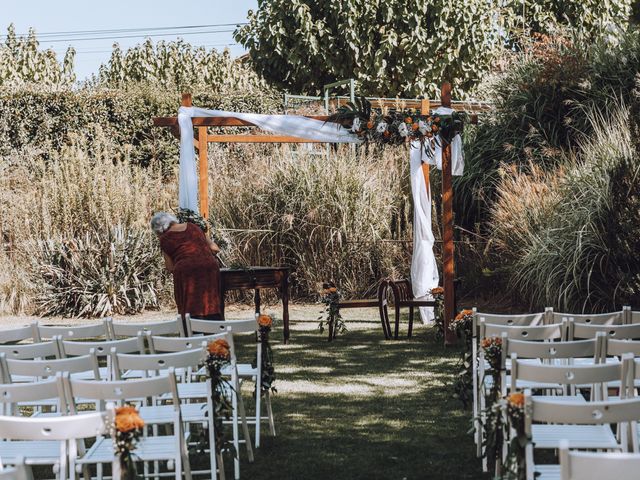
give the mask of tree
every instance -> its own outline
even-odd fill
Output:
[[[460,2],[443,2],[439,0],[258,0],[258,12],[249,12],[248,24],[237,29],[235,39],[247,48],[256,70],[274,85],[294,92],[319,93],[324,85],[341,79],[352,78],[357,79],[361,93],[382,96],[407,96],[434,95],[443,79],[452,80],[457,97],[472,89],[489,71],[496,56],[524,30],[548,33],[551,22],[577,28],[588,38],[595,37],[613,25],[626,23],[630,13],[630,0],[507,0],[503,1],[467,0]]]
[[[0,44],[0,86],[14,86],[28,84],[35,84],[46,87],[55,86],[67,86],[75,83],[74,64],[75,52],[74,48],[68,48],[61,65],[58,61],[55,53],[52,49],[38,50],[39,45],[34,30],[30,29],[27,37],[16,37],[14,25],[10,24],[7,30],[7,36],[4,44]]]

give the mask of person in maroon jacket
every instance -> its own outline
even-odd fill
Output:
[[[164,212],[158,212],[151,218],[151,227],[158,237],[163,254],[167,270],[173,273],[175,300],[178,310],[184,321],[185,314],[189,313],[192,317],[201,319],[218,320],[223,318],[221,311],[220,272],[219,262],[216,255],[220,250],[216,244],[205,236],[204,232],[193,223],[180,223],[174,215]]]

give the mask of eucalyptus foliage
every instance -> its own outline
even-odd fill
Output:
[[[11,86],[18,86],[31,83],[47,87],[68,86],[75,82],[74,66],[75,50],[71,47],[67,49],[62,63],[58,62],[55,52],[51,49],[39,50],[39,45],[34,30],[30,28],[28,36],[20,37],[16,36],[14,25],[10,24],[7,30],[7,34],[4,44],[0,44],[0,86],[4,87]]]

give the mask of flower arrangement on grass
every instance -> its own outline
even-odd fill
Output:
[[[330,341],[336,337],[338,333],[344,332],[347,330],[346,325],[339,311],[339,304],[341,297],[341,293],[333,283],[324,283],[322,292],[320,298],[321,303],[325,304],[325,307],[318,318],[319,322],[319,329],[321,333],[323,333],[326,325],[329,332],[328,340]]]
[[[127,480],[138,478],[135,463],[133,459],[133,453],[135,450],[138,439],[143,434],[144,422],[134,406],[126,405],[115,409],[115,419],[114,423],[115,433],[115,453],[118,458],[120,465],[122,479]]]
[[[519,392],[513,392],[506,397],[506,408],[507,418],[509,425],[515,434],[509,443],[508,448],[508,452],[505,467],[505,478],[516,480],[526,480],[526,460],[525,455],[527,442],[528,440],[525,431],[525,398],[523,393]]]
[[[465,309],[458,313],[449,326],[450,330],[456,333],[457,337],[462,339],[464,347],[461,353],[460,369],[454,383],[454,396],[462,401],[465,407],[469,404],[473,397],[473,370],[472,345],[473,337],[472,333],[473,325],[473,311],[469,309]]]
[[[437,146],[442,146],[441,142],[450,143],[455,135],[462,132],[464,117],[463,113],[454,112],[449,115],[432,114],[415,109],[400,110],[394,109],[374,110],[370,102],[364,97],[357,97],[354,101],[340,107],[337,112],[329,117],[329,121],[340,123],[366,142],[396,145],[400,145],[409,140],[417,140],[431,147],[426,149],[429,154]]]
[[[262,362],[262,371],[261,380],[262,390],[259,394],[265,394],[271,391],[275,393],[277,391],[274,385],[276,378],[273,362],[273,353],[269,338],[269,334],[273,325],[273,319],[270,315],[262,314],[257,317],[259,337],[262,346],[261,350]]]
[[[218,455],[225,449],[229,448],[233,450],[233,445],[224,439],[223,424],[223,419],[229,419],[233,412],[231,401],[227,396],[228,392],[233,392],[233,388],[226,379],[223,379],[222,370],[230,364],[231,354],[229,343],[223,339],[218,339],[207,344],[207,354],[205,361],[207,372],[211,382],[213,413],[213,419],[215,439],[215,448]]]

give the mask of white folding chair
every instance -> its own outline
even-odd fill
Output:
[[[40,342],[41,340],[38,334],[37,322],[33,322],[31,325],[7,329],[0,330],[0,344],[6,344],[19,342],[27,340],[31,341],[34,343]]]
[[[571,448],[622,451],[626,448],[625,442],[619,443],[610,425],[627,424],[640,417],[640,399],[634,399],[580,403],[568,403],[547,398],[538,400],[530,391],[525,391],[525,430],[528,440],[525,450],[526,459],[527,479],[545,480],[558,477],[559,465],[536,465],[534,461],[534,449],[559,449],[561,440]]]
[[[57,470],[56,477],[62,480],[75,479],[75,467],[78,456],[77,442],[82,439],[95,437],[108,434],[114,418],[113,410],[63,417],[47,418],[0,417],[0,438],[9,439],[1,443],[0,455],[5,463],[12,464],[24,457],[27,465],[54,465]],[[13,456],[3,448],[16,448],[21,451],[20,455]],[[108,462],[114,464],[115,460],[111,438],[109,439],[111,449]]]
[[[167,321],[143,323],[127,323],[111,322],[111,332],[112,338],[125,337],[132,337],[137,336],[138,332],[143,332],[144,335],[148,332],[152,335],[160,336],[161,335],[173,335],[186,336],[186,332],[183,331],[182,321],[180,315],[176,319]]]
[[[556,312],[552,312],[553,323],[558,323],[564,319],[578,323],[590,325],[624,325],[626,316],[624,309],[620,311],[595,314],[579,314]]]
[[[233,391],[228,393],[231,399],[233,409],[231,422],[233,434],[233,441],[235,449],[239,453],[239,444],[242,442],[239,437],[239,426],[243,431],[244,441],[249,461],[253,462],[253,452],[243,400],[240,394],[240,386],[236,366],[236,359],[233,336],[229,330],[224,333],[207,336],[199,336],[183,338],[159,337],[148,335],[150,349],[154,352],[161,351],[175,353],[156,353],[143,356],[127,355],[117,355],[113,362],[121,370],[127,368],[136,368],[147,369],[150,373],[165,368],[170,365],[176,368],[192,368],[197,372],[199,364],[204,360],[205,354],[204,350],[209,342],[219,339],[224,339],[230,344],[230,364],[227,370]],[[211,387],[209,383],[199,382],[184,382],[177,385],[181,401],[190,401],[206,398],[208,402],[211,397]],[[240,471],[239,457],[234,458],[234,467],[235,477],[239,479]],[[190,378],[187,371],[185,378]],[[204,369],[199,372],[205,374]]]
[[[34,324],[41,339],[50,339],[59,336],[64,340],[80,340],[97,339],[110,340],[110,329],[109,325],[110,319],[103,319],[100,323],[89,325],[63,326],[58,325],[54,326],[41,325],[37,322]]]
[[[12,467],[2,468],[0,463],[0,480],[33,480],[31,472],[27,470],[27,469],[20,459],[19,461],[20,462]]]
[[[5,359],[35,359],[60,358],[61,356],[58,343],[55,341],[20,345],[0,345],[0,382],[4,383],[21,382],[26,382],[31,381],[32,377],[30,375],[22,377],[16,376],[9,378],[6,365],[4,362]]]
[[[573,451],[569,450],[569,442],[564,440],[560,442],[560,451],[559,455],[560,463],[560,480],[601,480],[605,479],[626,480],[636,480],[639,478],[640,466],[640,454],[612,452],[606,453],[600,453],[577,451]]]
[[[186,441],[180,409],[176,378],[173,369],[169,368],[166,375],[150,378],[121,381],[95,381],[71,379],[67,376],[63,377],[64,389],[69,411],[75,413],[77,399],[93,399],[100,410],[106,402],[126,402],[169,394],[172,402],[172,415],[168,418],[163,418],[156,423],[165,423],[172,426],[173,434],[154,436],[145,435],[139,439],[135,453],[136,459],[146,464],[157,461],[166,461],[168,466],[173,465],[174,475],[177,480],[182,479],[182,471],[187,480],[191,480],[191,472]],[[109,438],[100,437],[76,463],[80,465],[110,463],[113,457],[113,446]],[[151,420],[141,415],[145,422]]]
[[[186,316],[186,322],[189,332],[212,334],[218,333],[230,328],[234,336],[238,334],[247,333],[253,334],[255,339],[254,343],[256,347],[256,359],[255,366],[250,363],[238,363],[237,368],[240,381],[249,380],[253,382],[255,386],[255,416],[253,420],[249,419],[249,423],[255,424],[255,443],[256,447],[260,447],[261,425],[262,421],[267,420],[271,435],[275,437],[275,424],[271,401],[271,396],[269,391],[265,392],[264,397],[267,412],[267,416],[263,417],[261,408],[262,376],[262,345],[258,338],[258,325],[256,319],[242,320],[218,321],[203,320],[191,318],[188,313]]]

